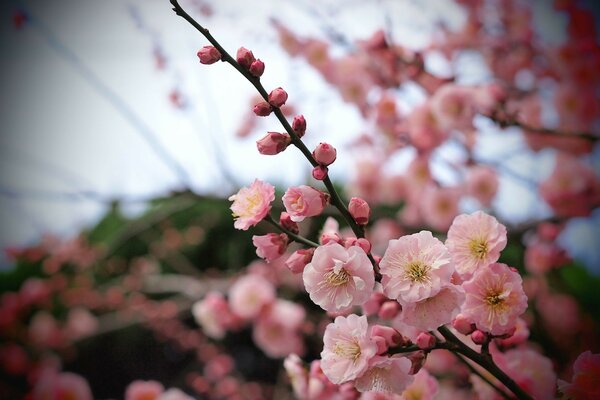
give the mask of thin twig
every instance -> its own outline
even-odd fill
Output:
[[[280,224],[276,222],[269,213],[264,220],[272,225],[279,230],[287,235],[295,241],[306,245],[312,247],[319,247],[319,244],[316,243],[299,235],[295,234],[284,227]]]

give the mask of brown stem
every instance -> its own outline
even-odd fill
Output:
[[[299,243],[301,243],[311,247],[318,247],[318,244],[309,240],[290,231],[284,227],[280,224],[276,222],[269,213],[264,220],[272,225],[277,229],[283,233],[287,235],[293,240]]]
[[[565,131],[541,127],[537,127],[529,125],[514,118],[502,118],[493,114],[483,114],[503,128],[508,127],[519,127],[526,131],[534,132],[548,135],[572,138],[578,138],[593,142],[600,140],[600,135],[597,135],[590,132],[578,131]]]

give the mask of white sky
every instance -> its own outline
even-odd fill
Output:
[[[310,168],[298,151],[287,151],[273,158],[258,155],[254,142],[259,134],[240,141],[233,137],[254,92],[250,84],[224,62],[209,66],[200,65],[195,54],[207,42],[192,27],[172,12],[168,0],[31,0],[22,2],[1,2],[0,13],[3,23],[0,28],[0,64],[2,132],[0,138],[0,246],[32,243],[45,231],[67,236],[94,222],[105,210],[104,204],[84,197],[64,199],[47,193],[93,191],[107,196],[128,197],[158,195],[184,186],[182,181],[141,136],[150,134],[190,177],[188,183],[195,192],[229,195],[234,189],[226,183],[218,165],[224,165],[242,186],[257,177],[274,183],[299,184],[310,174]],[[205,24],[231,54],[244,45],[267,64],[262,82],[267,89],[283,86],[289,92],[290,100],[307,119],[309,128],[305,141],[310,149],[323,140],[337,146],[339,158],[329,171],[335,180],[349,177],[353,156],[342,147],[364,129],[354,108],[341,103],[336,91],[329,90],[321,78],[302,61],[289,59],[279,47],[269,18],[293,22],[292,29],[302,35],[324,36],[323,26],[331,25],[351,39],[364,38],[386,23],[396,41],[415,48],[425,45],[437,19],[457,29],[465,18],[460,8],[445,0],[331,1],[258,1],[230,0],[209,2],[216,12],[210,19],[189,11]],[[523,187],[505,178],[497,200],[501,212],[516,220],[530,216],[532,212],[547,213]],[[551,151],[515,161],[515,170],[538,178],[549,172],[553,161]],[[17,31],[8,22],[16,4],[21,5],[33,15],[34,25]],[[191,107],[183,112],[170,106],[168,93],[176,87],[188,96]],[[482,154],[499,153],[496,134],[490,132],[480,143]],[[159,43],[167,58],[167,70],[157,71],[152,54],[155,43]],[[518,135],[503,134],[505,150],[520,146],[521,141]],[[275,118],[260,121],[264,130],[281,130]],[[183,7],[192,10],[191,1],[182,0]],[[137,11],[139,27],[131,10]],[[468,63],[477,71],[477,62]]]

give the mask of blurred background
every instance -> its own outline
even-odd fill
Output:
[[[289,150],[273,158],[258,154],[255,143],[266,131],[281,130],[274,119],[254,119],[250,109],[258,101],[253,87],[227,64],[201,65],[195,53],[208,42],[172,11],[168,0],[31,0],[0,3],[0,79],[2,87],[0,153],[0,245],[4,250],[0,260],[2,294],[18,293],[31,276],[40,278],[29,289],[53,307],[39,307],[69,329],[77,331],[77,321],[92,321],[70,338],[45,336],[45,344],[17,343],[27,350],[27,362],[11,364],[6,359],[19,359],[19,351],[7,345],[3,349],[5,364],[30,371],[42,348],[50,348],[55,361],[87,378],[96,398],[121,398],[128,383],[136,379],[154,379],[202,397],[213,383],[198,365],[207,365],[215,345],[199,338],[189,309],[193,302],[256,259],[251,234],[233,230],[227,197],[256,178],[275,184],[281,192],[288,186],[312,182],[311,167],[298,151]],[[311,150],[320,142],[329,142],[338,149],[338,158],[329,171],[332,180],[349,195],[355,193],[362,161],[376,159],[379,153],[361,146],[361,141],[377,135],[373,120],[304,57],[293,56],[282,44],[282,25],[298,37],[323,41],[331,58],[354,52],[380,28],[389,40],[411,54],[423,51],[425,70],[441,79],[453,77],[458,85],[480,85],[494,76],[482,54],[470,49],[448,59],[440,48],[430,47],[452,33],[461,32],[470,19],[466,6],[450,0],[296,1],[182,0],[182,7],[203,23],[232,55],[242,45],[267,64],[261,81],[267,90],[280,86],[289,93],[289,118],[302,113],[308,121],[307,146]],[[471,154],[497,169],[499,189],[487,209],[520,235],[507,258],[524,270],[523,257],[531,228],[540,220],[554,221],[556,214],[537,189],[555,171],[558,145],[531,149],[519,126],[504,129],[479,114],[473,122],[479,138]],[[600,214],[595,203],[589,213],[565,222],[556,241],[577,265],[568,276],[556,275],[567,292],[579,285],[577,308],[597,302],[594,287],[600,274]],[[573,39],[569,26],[573,18],[560,3],[574,3],[592,22],[587,37],[599,38],[594,26],[600,17],[596,2],[538,1],[526,2],[534,35],[548,47],[561,46]],[[256,349],[246,329],[226,337],[224,346],[238,350],[236,369],[246,382],[267,382],[266,388],[249,385],[248,390],[271,397],[282,379],[281,365]],[[436,148],[430,160],[431,171],[441,185],[457,185],[456,173],[447,165],[463,163],[466,154],[461,144],[449,139]],[[425,101],[429,93],[409,81],[393,91],[398,107],[407,112]],[[1,393],[15,399],[27,392],[33,379],[4,369]],[[519,88],[553,94],[553,83],[523,70],[513,78]],[[4,300],[1,325],[6,332],[31,329],[34,313],[29,311],[17,330],[10,300]],[[386,161],[387,174],[403,173],[417,152],[406,147]],[[582,157],[597,175],[600,168],[600,148],[595,140]],[[546,126],[558,126],[560,117],[551,107],[543,107],[542,120]],[[483,207],[477,201],[466,198],[460,200],[459,211],[469,212]],[[489,2],[483,21],[501,20],[493,2]],[[403,202],[384,205],[380,215],[393,217]],[[322,218],[307,228],[307,234],[317,235]],[[598,134],[600,126],[597,112],[589,127]],[[552,348],[552,338],[539,336],[539,341]],[[593,326],[598,321],[596,311],[586,317]],[[374,104],[377,94],[368,93],[365,98]],[[39,330],[53,330],[42,321]],[[571,358],[565,350],[564,364]]]

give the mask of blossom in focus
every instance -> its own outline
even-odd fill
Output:
[[[249,187],[245,187],[239,190],[237,194],[230,196],[228,200],[233,201],[231,208],[235,220],[234,225],[235,229],[246,230],[250,227],[256,225],[270,212],[271,204],[275,197],[275,190],[273,186],[269,184],[256,179]]]
[[[578,356],[573,365],[573,374],[571,383],[561,380],[557,381],[560,392],[569,399],[580,400],[600,398],[600,385],[597,384],[600,382],[600,354],[592,354],[591,351],[585,351]]]
[[[164,392],[164,386],[160,382],[149,380],[151,381],[147,381],[137,380],[130,383],[126,389],[125,396],[125,400],[158,400],[159,396]]]
[[[413,302],[409,303],[404,306],[400,315],[401,322],[424,331],[434,330],[443,325],[451,322],[459,313],[465,297],[464,292],[460,286],[452,285],[448,285],[440,290],[436,295],[417,302]]]
[[[448,236],[445,243],[451,255],[457,271],[464,278],[468,278],[478,269],[486,266],[498,260],[500,256],[500,252],[505,248],[507,241],[507,233],[506,228],[493,217],[481,211],[477,211],[471,214],[461,214],[455,218],[448,232]]]
[[[422,231],[415,234],[407,235],[395,240],[391,240],[387,249],[380,263],[380,271],[382,275],[382,284],[386,295],[390,298],[397,299],[402,305],[419,301],[436,295],[444,286],[449,284],[451,276],[454,270],[449,253],[444,245],[428,231]]]
[[[370,297],[375,283],[373,268],[365,252],[359,246],[353,246],[347,249],[336,242],[316,248],[310,263],[305,266],[303,273],[303,279],[305,287],[312,301],[321,306],[324,310],[338,312],[354,305],[360,305],[366,302]]]
[[[361,392],[374,391],[400,394],[413,382],[414,378],[409,372],[411,368],[411,361],[407,358],[396,355],[391,357],[376,356],[370,360],[368,369],[359,377],[355,381],[355,387]]]
[[[527,297],[523,290],[521,277],[517,271],[510,268],[505,264],[495,263],[488,267],[478,269],[470,280],[462,284],[466,294],[466,298],[462,312],[466,317],[471,319],[480,330],[496,335],[501,335],[511,332],[516,325],[518,317],[527,309]]]
[[[338,384],[356,379],[364,373],[369,367],[369,362],[376,354],[377,350],[377,346],[370,338],[368,331],[367,317],[352,314],[347,317],[339,316],[331,323],[326,327],[323,339],[324,347],[321,353],[321,368],[323,372],[331,382]]]
[[[232,311],[238,316],[249,319],[256,317],[260,313],[264,306],[271,304],[275,299],[275,289],[269,281],[259,275],[251,274],[242,277],[233,284],[229,290],[229,304]]]
[[[295,223],[303,220],[307,217],[311,217],[321,214],[327,202],[327,198],[324,193],[309,186],[303,185],[296,187],[290,187],[285,193],[282,199],[287,212]]]

